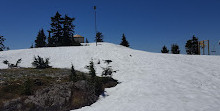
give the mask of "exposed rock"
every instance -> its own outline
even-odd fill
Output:
[[[68,82],[59,84],[55,84],[45,88],[37,90],[34,95],[29,96],[21,98],[11,100],[7,102],[5,102],[3,106],[0,110],[7,111],[16,111],[14,110],[21,111],[40,111],[44,110],[49,111],[63,111],[73,109],[75,109],[83,106],[90,105],[95,102],[98,98],[95,94],[95,90],[93,86],[89,85],[87,81],[83,80],[82,80],[75,83],[71,82]],[[80,102],[75,100],[78,100],[80,97]],[[81,96],[77,95],[80,94]]]

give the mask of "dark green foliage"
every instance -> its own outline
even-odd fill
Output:
[[[88,39],[86,37],[86,43],[89,43]]]
[[[107,63],[108,65],[113,61],[111,60],[104,60],[104,63]]]
[[[7,67],[9,68],[13,68],[18,67],[22,60],[23,59],[18,59],[16,62],[16,64],[9,63],[9,61],[8,60],[4,60],[3,63],[9,66]]]
[[[94,62],[92,61],[90,61],[90,65],[88,67],[89,71],[89,75],[90,74],[92,78],[96,77],[96,70],[94,68]]]
[[[46,36],[43,29],[41,29],[38,33],[38,34],[35,41],[35,46],[36,48],[41,47],[46,47]]]
[[[74,33],[74,28],[75,26],[71,23],[76,19],[74,18],[68,17],[66,14],[64,18],[60,16],[62,15],[57,12],[55,16],[53,17],[51,17],[51,22],[52,20],[51,26],[51,30],[50,28],[49,32],[52,33],[52,37],[48,37],[48,45],[47,45],[48,47],[65,46],[80,46],[80,43],[75,42],[72,38],[72,37]]]
[[[51,66],[49,66],[49,58],[46,58],[45,60],[39,56],[38,57],[34,57],[34,62],[33,60],[32,64],[35,68],[40,69],[51,68]]]
[[[22,94],[27,95],[32,95],[33,93],[33,83],[29,78],[24,82],[23,86],[23,90]]]
[[[108,77],[101,77],[95,76],[97,77],[93,78],[89,81],[91,84],[92,85],[95,87],[95,93],[98,97],[101,93],[102,95],[104,91],[104,88],[108,88],[116,86],[118,84],[117,80],[112,79],[114,78]]]
[[[58,11],[54,17],[51,17],[51,22],[52,20],[51,26],[51,30],[50,28],[52,35],[52,39],[50,40],[52,40],[50,44],[53,46],[61,46],[62,42],[62,25],[61,27],[62,23],[61,18],[62,20],[61,15],[61,13],[60,15]]]
[[[63,30],[62,43],[61,45],[64,46],[68,46],[73,45],[71,39],[72,41],[71,37],[72,38],[74,31],[74,27],[75,27],[72,23],[75,19],[76,18],[71,18],[66,15],[65,14],[65,18],[62,18],[63,22],[62,20],[63,27],[62,32]]]
[[[15,65],[16,67],[20,64],[22,59],[18,59]]]
[[[113,72],[114,72],[112,68],[109,66],[107,68],[103,68],[102,67],[103,71],[101,76],[104,76],[109,77],[107,76],[111,77]]]
[[[171,50],[172,54],[180,54],[180,50],[178,45],[176,44],[172,44],[171,46]]]
[[[54,38],[50,37],[48,37],[48,42],[47,47],[55,47],[56,46]]]
[[[129,47],[129,44],[127,40],[126,39],[125,35],[123,33],[122,38],[122,40],[120,44],[121,45],[127,47]]]
[[[103,42],[103,37],[104,37],[102,33],[101,32],[97,32],[96,35],[97,42]]]
[[[71,66],[71,70],[70,79],[69,77],[70,81],[76,82],[77,81],[77,77],[76,72],[73,65]]]
[[[30,47],[30,48],[34,48],[33,43]]]
[[[169,53],[169,51],[165,45],[164,45],[161,51],[163,53]]]
[[[102,82],[100,78],[96,77],[95,80],[94,84],[95,86],[95,92],[98,97],[102,92],[103,94],[104,90]]]
[[[198,55],[199,54],[198,49],[199,48],[198,43],[198,38],[194,36],[196,35],[193,35],[192,39],[187,41],[187,43],[185,45],[186,53],[192,55]]]
[[[7,65],[9,64],[8,60],[4,60],[3,63]]]
[[[3,38],[4,37],[0,35],[0,51],[3,51],[5,49],[5,45],[2,43],[7,39]]]

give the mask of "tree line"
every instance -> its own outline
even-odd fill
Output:
[[[51,23],[52,21],[51,25],[50,23],[51,27],[49,31],[48,29],[49,35],[48,39],[47,38],[45,34],[43,29],[39,30],[38,34],[35,41],[35,46],[32,45],[31,48],[36,47],[34,48],[43,47],[49,47],[66,46],[80,46],[80,43],[78,43],[72,38],[74,33],[74,29],[75,27],[73,24],[73,20],[74,22],[75,18],[72,18],[66,15],[63,18],[59,12],[57,12],[54,17],[51,17]],[[95,41],[100,42],[104,42],[103,38],[104,38],[103,34],[101,32],[97,32],[96,34]],[[126,39],[125,35],[123,33],[122,38],[122,42],[119,44],[127,47],[129,47],[129,44],[127,40]],[[86,43],[89,43],[88,39],[86,37]],[[49,41],[46,42],[46,39]]]
[[[198,51],[199,47],[198,42],[199,42],[197,37],[194,35],[193,35],[192,39],[188,40],[185,45],[186,53],[190,55],[197,55],[200,53]],[[174,54],[180,54],[180,50],[178,45],[176,44],[172,44],[171,47],[171,53]],[[162,48],[161,52],[164,53],[169,53],[169,51],[165,45],[162,47]]]
[[[70,17],[66,15],[63,18],[62,15],[58,12],[57,11],[54,17],[51,17],[51,22],[50,26],[51,26],[49,30],[48,29],[49,35],[48,39],[45,34],[43,29],[42,29],[39,31],[35,41],[35,46],[36,48],[41,47],[49,47],[66,46],[78,46],[81,45],[72,39],[72,37],[74,33],[74,28],[73,21],[76,19],[72,17]],[[46,43],[46,39],[48,40]]]

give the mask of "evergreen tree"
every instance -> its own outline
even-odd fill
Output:
[[[55,41],[52,37],[48,37],[48,42],[47,47],[55,47]]]
[[[88,39],[86,37],[86,43],[89,43]]]
[[[101,32],[97,32],[96,35],[97,42],[103,42],[103,36]]]
[[[77,78],[76,72],[73,65],[72,64],[71,69],[70,81],[76,82]]]
[[[36,49],[38,47],[46,47],[46,36],[43,29],[41,29],[38,33],[38,34],[35,41],[35,45]]]
[[[93,79],[96,75],[96,72],[94,68],[94,62],[92,61],[90,61],[90,64],[88,68],[89,69],[89,73]]]
[[[196,35],[193,35],[192,39],[187,41],[186,46],[185,44],[186,53],[188,54],[195,55],[199,54],[198,49],[199,48],[198,43],[198,38],[194,36]]]
[[[0,35],[0,51],[3,51],[5,49],[5,45],[2,43],[7,39],[3,38],[4,37]]]
[[[129,44],[127,40],[126,39],[125,35],[123,33],[122,38],[122,42],[119,44],[126,47],[129,47]]]
[[[161,51],[163,53],[169,53],[169,51],[165,45],[164,45]]]
[[[33,43],[30,47],[30,48],[34,48]]]
[[[51,21],[52,21],[51,25],[51,29],[50,30],[52,34],[52,37],[50,38],[48,38],[48,42],[49,46],[61,46],[62,44],[62,37],[63,33],[62,28],[62,22],[61,13],[60,15],[58,11],[54,17],[51,17]]]
[[[74,32],[74,27],[75,27],[72,23],[75,19],[76,18],[71,18],[66,15],[65,14],[65,18],[64,18],[62,23],[63,25],[63,35],[62,42],[62,46],[67,46],[74,45],[71,43],[76,41],[71,41],[74,39],[71,39]]]
[[[171,46],[171,50],[172,54],[180,54],[179,46],[176,44],[172,44]]]

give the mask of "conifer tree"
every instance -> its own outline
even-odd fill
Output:
[[[75,27],[72,23],[75,19],[76,18],[71,18],[66,15],[65,14],[65,19],[64,17],[62,24],[63,22],[63,35],[62,42],[62,46],[69,46],[73,44],[71,43],[76,41],[70,41],[74,39],[71,39],[72,36],[74,32],[74,27]]]
[[[46,47],[46,36],[43,29],[41,29],[38,33],[38,34],[35,41],[35,45],[36,49],[38,47]]]
[[[92,75],[90,76],[94,78],[96,76],[96,72],[94,68],[94,62],[92,61],[90,61],[90,64],[88,68],[89,70],[89,74]]]
[[[76,72],[73,65],[71,67],[71,72],[69,80],[70,78],[70,81],[76,82],[77,78]]]
[[[86,37],[86,43],[89,43],[88,39]]]
[[[30,48],[34,48],[33,43],[30,47]]]
[[[5,45],[3,43],[6,39],[4,37],[0,35],[0,51],[3,51],[5,49]]]
[[[102,33],[101,32],[97,32],[96,35],[97,42],[103,42],[103,37],[104,37]]]
[[[171,46],[171,50],[172,54],[180,54],[180,50],[178,45],[176,44],[172,44]]]
[[[51,29],[50,30],[52,34],[52,37],[50,38],[48,38],[49,46],[61,46],[62,44],[62,37],[63,33],[62,28],[62,23],[61,19],[62,21],[61,14],[60,15],[58,11],[54,17],[51,17],[51,21],[52,21],[51,25]]]
[[[163,53],[169,53],[169,51],[165,45],[164,45],[161,51]]]
[[[130,47],[129,46],[128,40],[127,42],[124,32],[122,36],[122,40],[120,44],[121,45],[126,47]]]
[[[198,38],[194,36],[196,35],[193,35],[192,39],[187,41],[186,46],[185,44],[186,53],[191,55],[195,55],[199,54],[198,49],[199,48],[198,43]]]
[[[55,47],[56,45],[55,46],[55,41],[52,37],[48,37],[48,42],[47,47]]]

